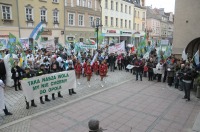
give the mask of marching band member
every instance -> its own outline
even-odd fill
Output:
[[[81,72],[82,74],[82,65],[81,65],[79,60],[77,60],[77,62],[75,66],[75,71],[78,84],[79,85],[80,85],[80,81],[79,83]]]
[[[102,61],[99,67],[99,71],[101,79],[101,87],[104,87],[103,83],[103,79],[106,75],[106,65],[104,63],[106,62]]]
[[[97,80],[96,76],[98,75],[99,68],[99,64],[97,60],[98,59],[96,59],[92,66],[94,74],[96,75],[95,78],[95,80]]]
[[[85,68],[85,73],[87,77],[88,87],[92,87],[90,85],[90,81],[92,74],[92,66],[91,66],[89,61],[87,61],[87,66]]]

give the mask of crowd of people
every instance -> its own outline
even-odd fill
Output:
[[[183,98],[190,102],[190,91],[193,85],[194,80],[197,75],[196,69],[198,69],[198,66],[194,66],[192,60],[186,61],[175,58],[176,57],[172,55],[165,59],[163,57],[159,60],[155,51],[150,54],[148,59],[144,59],[141,55],[131,54],[122,54],[112,53],[108,54],[107,50],[98,50],[98,55],[94,57],[97,54],[90,55],[85,52],[81,52],[79,56],[73,53],[69,55],[62,49],[58,50],[55,52],[51,52],[44,50],[37,50],[34,55],[31,50],[26,50],[26,60],[20,61],[22,54],[19,50],[17,53],[18,58],[15,60],[11,70],[12,76],[13,81],[14,79],[14,85],[15,91],[22,90],[20,80],[34,77],[52,73],[60,72],[68,70],[75,70],[76,77],[78,85],[81,85],[80,80],[81,76],[86,77],[88,87],[91,87],[90,83],[92,75],[97,81],[99,77],[101,87],[104,87],[108,71],[113,72],[116,70],[128,72],[133,73],[136,77],[136,81],[142,81],[143,77],[148,77],[148,81],[156,80],[159,82],[166,82],[166,79],[170,87],[173,85],[180,90],[186,92]],[[2,57],[0,60],[0,72],[1,86],[3,89],[6,78],[6,71],[4,63]],[[43,101],[42,95],[40,98],[40,103],[44,104],[46,100],[48,103],[51,99],[46,94]],[[69,88],[69,95],[77,94],[76,93],[73,88]],[[31,100],[31,107],[37,107],[34,100]],[[4,111],[6,115],[10,115],[10,113],[5,106]],[[57,93],[59,98],[63,98],[60,91]],[[26,109],[29,109],[29,102],[26,101]],[[52,95],[52,100],[56,100],[54,92]],[[9,54],[9,52],[7,51],[1,53]],[[130,64],[132,67],[128,68]]]

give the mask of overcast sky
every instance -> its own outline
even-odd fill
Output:
[[[165,8],[165,12],[174,12],[175,4],[175,0],[146,0],[146,4],[147,6],[151,6],[151,4],[154,9],[155,7],[158,8]]]

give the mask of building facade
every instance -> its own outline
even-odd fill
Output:
[[[1,19],[0,24],[0,38],[6,38],[7,40],[9,33],[9,32],[18,37],[19,37],[19,28],[18,24],[19,26],[18,19],[17,7],[16,4],[17,6],[16,0],[0,0],[0,8],[1,12],[0,19]]]
[[[199,27],[200,15],[199,16],[200,1],[198,0],[194,0],[190,1],[186,0],[176,0],[175,4],[175,8],[174,27],[174,32],[173,39],[174,37],[173,48],[173,53],[176,54],[182,54],[182,52],[186,47],[186,51],[190,57],[194,57],[193,56],[200,47],[199,48],[200,44],[200,25]]]
[[[161,32],[161,18],[159,16],[158,12],[157,12],[153,9],[151,7],[147,7],[147,28],[146,32],[147,31],[148,38],[149,40],[147,41],[150,41],[154,43],[158,43],[159,40],[160,42]]]
[[[135,1],[134,4],[135,5],[134,10],[134,19],[133,17],[134,25],[133,36],[134,40],[133,44],[137,47],[140,42],[141,38],[144,37],[146,29],[146,8],[143,6],[141,5],[145,5],[142,3],[145,1]]]
[[[101,2],[102,8],[102,23],[103,27],[102,28],[102,32],[104,36],[104,43],[106,44],[119,43],[123,41],[125,41],[125,44],[131,44],[132,42],[132,37],[134,22],[133,23],[134,13],[134,4],[133,0],[104,0]]]
[[[172,12],[168,12],[170,13],[165,13],[166,16],[168,16],[168,22],[167,33],[167,37],[171,44],[173,43],[173,39],[174,25],[174,16]]]
[[[99,1],[100,0],[65,0],[66,12],[66,17],[65,15],[66,21],[66,41],[67,41],[72,44],[75,42],[84,42],[88,39],[94,40],[96,41],[95,29],[93,26],[93,24],[97,22],[100,23],[101,21],[101,7]]]
[[[50,40],[54,39],[56,45],[58,43],[64,44],[64,1],[62,0],[35,0],[37,1],[29,0],[21,0],[18,2],[19,12],[19,20],[20,38],[29,38],[30,35],[33,29],[41,22],[43,22],[44,31],[41,35],[41,40]]]

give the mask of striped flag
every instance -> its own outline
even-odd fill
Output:
[[[34,40],[38,40],[39,37],[43,31],[43,29],[42,22],[40,22],[33,30],[29,38],[33,38]]]

